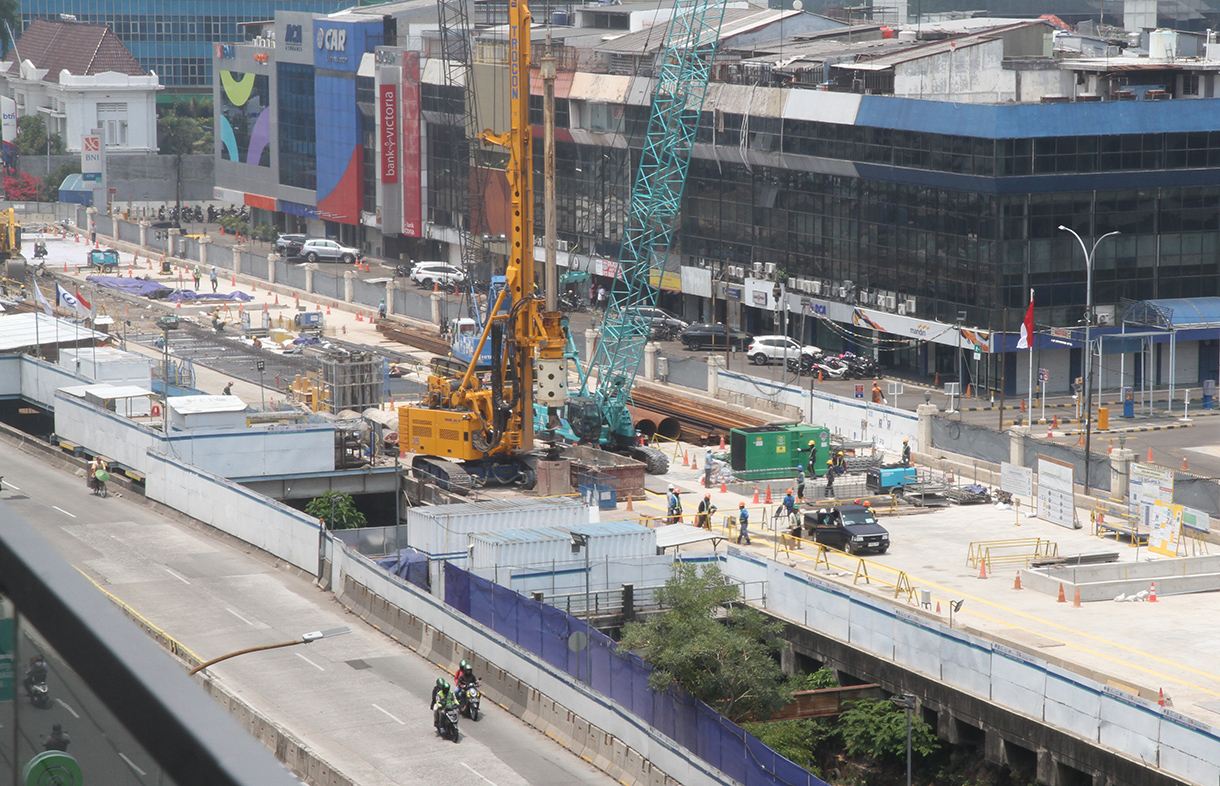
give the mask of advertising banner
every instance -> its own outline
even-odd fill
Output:
[[[379,133],[381,152],[381,179],[384,184],[397,184],[399,177],[399,123],[397,99],[397,86],[393,84],[381,84],[379,92],[380,129]]]
[[[81,150],[81,170],[83,182],[102,183],[103,167],[102,138],[100,134],[87,133],[82,135]]]
[[[424,207],[422,188],[423,172],[420,111],[421,91],[420,57],[418,52],[402,52],[402,77],[400,111],[401,130],[400,165],[403,201],[403,235],[422,238]]]

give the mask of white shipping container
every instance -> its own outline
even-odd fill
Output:
[[[62,367],[96,383],[108,383],[119,387],[134,386],[149,390],[152,362],[151,358],[109,347],[85,348],[60,348],[58,364]],[[150,414],[151,401],[147,398],[134,398],[122,401],[121,413],[128,416],[142,416]]]
[[[469,536],[470,558],[467,568],[473,570],[501,567],[536,566],[584,559],[583,551],[573,554],[571,544],[572,532],[588,535],[589,541],[589,561],[594,562],[618,558],[635,558],[656,555],[656,539],[654,530],[631,522],[615,521],[566,527],[545,527],[473,533]]]
[[[503,500],[410,508],[406,514],[407,544],[434,559],[448,559],[464,567],[467,559],[470,533],[491,532],[554,526],[576,526],[589,521],[589,510],[581,501],[563,497],[524,500]]]

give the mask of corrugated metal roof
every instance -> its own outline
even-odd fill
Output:
[[[79,341],[108,340],[109,336],[89,329],[69,321],[48,316],[41,312],[27,312],[23,313],[0,315],[0,351],[21,349],[37,345],[73,344]]]
[[[577,525],[569,527],[560,527],[554,526],[475,533],[471,537],[488,544],[504,544],[526,542],[545,542],[559,540],[569,540],[572,532],[589,536],[593,538],[625,534],[638,534],[647,532],[648,528],[633,522],[625,521],[613,521]]]
[[[412,509],[413,513],[432,516],[459,517],[465,515],[483,516],[490,513],[539,509],[574,507],[586,508],[582,501],[566,497],[542,497],[534,499],[492,500],[476,502],[421,507]]]
[[[1170,311],[1172,315],[1169,323],[1175,327],[1196,326],[1220,326],[1220,297],[1198,297],[1194,298],[1168,299],[1149,300],[1145,302],[1161,309]]]
[[[177,413],[184,415],[230,412],[243,412],[246,408],[246,403],[234,395],[199,395],[195,396],[188,396],[170,397],[167,405]]]

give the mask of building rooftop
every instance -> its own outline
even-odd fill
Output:
[[[45,81],[58,82],[60,72],[65,70],[76,76],[90,76],[108,72],[114,72],[134,76],[148,75],[109,26],[57,20],[35,20],[23,33],[5,57],[5,62],[28,62],[36,69],[46,71]]]
[[[106,340],[110,337],[105,334],[93,331],[70,321],[52,317],[40,312],[21,313],[0,315],[0,351],[16,350],[37,345],[73,344],[79,341]]]
[[[247,408],[244,401],[238,397],[230,395],[194,395],[186,396],[170,397],[167,405],[176,412],[183,415],[235,412],[242,412]]]

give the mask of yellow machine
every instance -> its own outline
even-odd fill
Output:
[[[473,482],[532,485],[533,474],[528,453],[534,449],[533,419],[535,394],[547,407],[560,408],[566,405],[568,373],[564,352],[566,340],[559,312],[543,313],[534,290],[532,134],[529,118],[530,13],[525,2],[509,0],[509,131],[503,135],[485,131],[482,141],[506,148],[508,155],[506,174],[511,196],[511,229],[505,287],[498,293],[468,367],[459,376],[433,372],[423,402],[399,408],[399,449],[418,454],[413,463],[417,471],[433,475],[445,485],[462,487]],[[476,373],[478,358],[489,341],[493,361],[490,371]],[[507,297],[513,306],[501,313]]]
[[[0,263],[21,254],[21,227],[17,219],[15,210],[11,208],[0,210]]]

